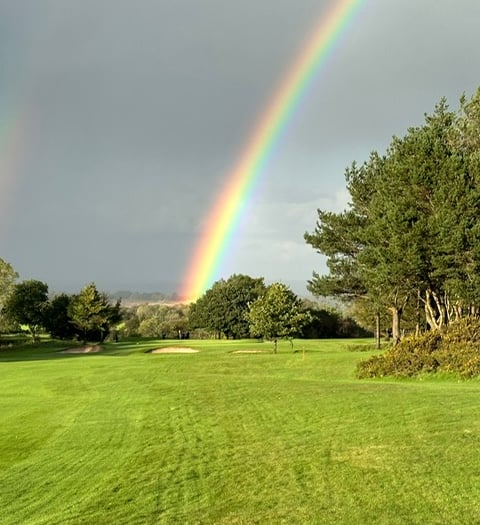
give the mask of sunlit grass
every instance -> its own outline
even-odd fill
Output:
[[[37,345],[21,350],[1,350],[0,359],[0,524],[54,524],[287,523],[465,524],[477,522],[480,511],[480,418],[477,413],[480,383],[435,380],[413,381],[359,381],[354,378],[356,362],[370,353],[347,350],[361,341],[296,341],[292,352],[289,343],[280,343],[278,355],[272,355],[273,345],[254,341],[147,341],[110,343],[103,354],[81,355],[58,354],[62,346]],[[147,352],[155,347],[181,345],[201,350],[195,354],[154,355]],[[240,350],[261,350],[265,353],[236,353]]]

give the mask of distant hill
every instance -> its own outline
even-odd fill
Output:
[[[120,299],[123,305],[127,306],[132,305],[146,303],[170,303],[176,301],[177,298],[175,294],[168,294],[160,292],[142,292],[126,290],[122,290],[113,293],[109,293],[110,298],[115,301]]]
[[[108,293],[109,297],[114,301],[120,299],[124,306],[131,306],[148,303],[151,304],[171,304],[179,301],[179,296],[174,292],[168,293],[156,291],[152,292],[125,290],[121,290],[113,293]],[[344,311],[346,307],[342,301],[332,297],[326,297],[316,298],[311,295],[306,288],[306,282],[298,280],[297,281],[289,280],[283,282],[288,286],[300,297],[313,301],[321,306],[322,308],[333,309],[340,311]],[[267,285],[272,283],[266,281]]]

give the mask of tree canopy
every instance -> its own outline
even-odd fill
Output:
[[[326,255],[329,274],[323,277],[315,273],[309,283],[309,290],[316,295],[336,295],[370,302],[378,312],[388,310],[392,316],[392,329],[394,340],[399,341],[402,314],[409,303],[421,305],[422,316],[418,323],[437,330],[453,319],[480,309],[480,142],[480,89],[471,100],[462,99],[458,113],[450,111],[444,98],[436,107],[432,115],[426,115],[424,125],[410,128],[403,138],[394,137],[384,156],[374,152],[361,167],[354,163],[346,171],[347,188],[351,198],[348,208],[340,214],[319,210],[315,231],[305,234],[306,241],[319,252]]]
[[[8,319],[1,315],[2,314],[2,310],[8,297],[12,290],[16,280],[18,277],[18,273],[14,269],[12,265],[0,258],[0,330],[6,329],[8,324],[12,322],[11,319]]]
[[[121,320],[120,300],[112,305],[106,295],[99,292],[93,282],[83,288],[79,294],[72,297],[68,310],[68,315],[78,334],[84,341],[91,340],[98,340],[103,341],[108,335],[112,326]]]
[[[265,293],[253,302],[250,306],[248,316],[248,320],[250,324],[250,330],[253,335],[262,337],[275,342],[275,353],[277,348],[276,341],[279,338],[286,338],[290,339],[301,334],[302,329],[311,319],[310,314],[304,310],[302,303],[298,297],[287,286],[282,283],[274,283],[267,287]]]
[[[72,299],[72,297],[64,293],[61,293],[52,298],[45,307],[44,316],[44,327],[51,336],[62,339],[72,339],[78,333],[73,324],[69,315],[69,310]]]
[[[191,305],[189,316],[191,328],[204,328],[219,336],[235,339],[249,337],[249,323],[246,316],[250,305],[265,291],[264,278],[254,278],[247,275],[236,274],[225,280],[219,280],[201,297]]]
[[[12,265],[0,258],[0,309],[1,309],[10,292],[11,292],[15,281],[18,277],[17,273],[14,269]]]
[[[147,337],[175,338],[180,337],[187,331],[187,308],[185,305],[145,304],[137,307],[135,311],[135,315],[138,320],[138,324],[137,331],[139,335]]]
[[[45,312],[48,302],[48,285],[38,280],[27,280],[14,285],[12,290],[6,299],[3,311],[7,318],[21,325],[25,325],[28,329],[34,341],[38,340],[38,334],[40,330],[44,325]]]

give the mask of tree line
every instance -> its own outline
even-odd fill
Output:
[[[367,334],[352,318],[345,317],[335,310],[321,307],[315,302],[301,299],[282,283],[265,284],[263,278],[256,278],[236,273],[227,279],[219,279],[196,301],[189,305],[144,304],[129,308],[125,314],[124,332],[128,335],[135,335],[147,337],[172,338],[185,336],[196,338],[236,339],[259,337],[270,340],[298,337],[311,338],[334,337],[354,337]]]
[[[345,337],[363,335],[362,329],[351,319],[342,317],[338,312],[321,308],[313,302],[301,299],[283,283],[264,284],[264,278],[255,278],[245,275],[236,275],[218,281],[195,302],[189,305],[181,304],[142,304],[128,308],[121,305],[120,299],[114,302],[104,293],[98,291],[94,282],[87,285],[77,294],[60,293],[49,297],[48,284],[35,280],[28,280],[17,283],[18,275],[9,264],[0,259],[0,276],[3,287],[0,291],[0,332],[13,331],[21,327],[28,330],[34,340],[38,339],[40,332],[46,332],[56,338],[103,342],[109,335],[171,339],[176,338],[216,338],[237,339],[253,337],[275,341],[297,337]]]
[[[14,330],[21,326],[26,328],[34,341],[37,341],[40,333],[45,331],[53,337],[61,339],[76,339],[84,341],[104,341],[110,333],[111,329],[122,319],[120,300],[113,305],[107,295],[98,291],[94,283],[87,285],[77,294],[70,295],[62,293],[50,298],[48,292],[48,285],[38,280],[27,280],[16,284],[12,284],[8,293],[4,299],[1,312],[3,317],[4,326]]]
[[[392,335],[395,343],[401,339],[404,315],[409,319],[410,328],[417,333],[427,330],[438,331],[456,319],[480,315],[480,88],[472,98],[461,97],[459,111],[450,111],[445,99],[441,100],[420,126],[409,128],[405,136],[393,138],[385,154],[373,151],[368,160],[361,165],[354,162],[346,169],[345,176],[350,198],[349,206],[340,214],[318,209],[318,218],[314,231],[305,233],[305,241],[327,257],[328,275],[314,274],[307,287],[314,295],[342,297],[356,304],[359,309],[369,312],[375,318],[378,335],[381,318],[386,311],[390,313]]]

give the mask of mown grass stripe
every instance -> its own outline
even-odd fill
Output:
[[[194,355],[146,355],[143,350],[174,342],[152,341],[141,344],[109,345],[104,355],[72,356],[45,353],[42,348],[0,356],[0,488],[0,524],[70,524],[273,523],[475,523],[479,515],[480,487],[480,420],[478,416],[479,383],[437,379],[400,381],[384,380],[359,381],[354,378],[355,363],[369,354],[347,351],[352,342],[332,341],[301,342],[307,346],[305,358],[282,343],[279,354],[232,355],[232,350],[264,345],[253,341],[230,342],[189,341],[202,351]]]

